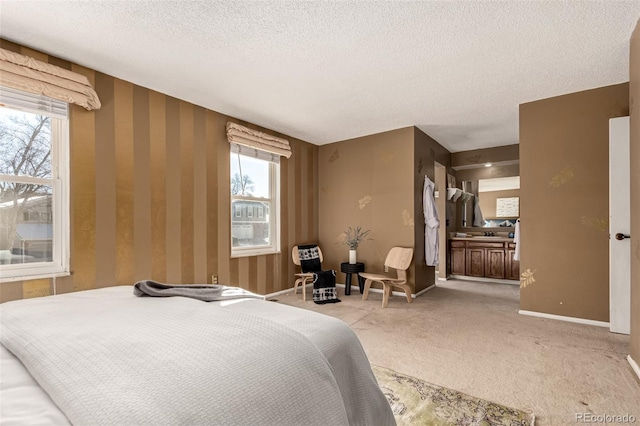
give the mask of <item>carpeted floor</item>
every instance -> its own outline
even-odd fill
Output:
[[[629,349],[629,336],[613,334],[605,328],[519,315],[519,287],[514,285],[450,280],[438,283],[437,287],[408,304],[403,297],[392,296],[386,309],[381,308],[381,293],[373,293],[363,302],[357,289],[347,296],[339,289],[340,304],[316,305],[310,299],[303,303],[301,294],[289,293],[278,297],[279,302],[320,312],[342,319],[352,327],[360,339],[371,363],[438,385],[507,406],[534,413],[537,425],[558,425],[575,424],[577,415],[589,413],[599,415],[633,415],[640,424],[640,382],[626,360]]]

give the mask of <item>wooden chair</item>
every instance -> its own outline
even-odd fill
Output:
[[[380,274],[366,273],[358,274],[365,279],[363,296],[363,300],[367,299],[370,287],[373,282],[380,282],[383,286],[383,294],[382,307],[387,307],[389,297],[391,294],[393,287],[398,287],[404,289],[408,303],[412,303],[411,291],[411,287],[407,282],[407,270],[410,266],[413,255],[413,248],[393,247],[389,252],[384,263],[386,271],[389,266],[396,270],[397,277]]]
[[[306,301],[306,285],[313,281],[313,273],[303,273],[301,272],[294,274],[297,278],[294,286],[294,294],[297,294],[297,290],[299,285],[303,286],[302,287],[303,300]],[[292,248],[292,259],[294,264],[298,266],[302,266],[301,265],[299,254],[298,247],[297,245]],[[321,264],[323,260],[323,255],[321,250],[318,245],[318,251]]]

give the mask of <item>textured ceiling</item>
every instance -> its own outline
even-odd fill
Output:
[[[76,63],[318,145],[413,125],[418,127],[453,152],[518,143],[518,105],[525,102],[628,81],[629,38],[640,15],[640,1],[426,1],[422,2],[282,1],[1,1],[0,6],[0,36]]]

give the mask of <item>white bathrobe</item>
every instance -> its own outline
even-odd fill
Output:
[[[423,196],[423,205],[425,224],[425,252],[426,264],[429,266],[435,266],[439,264],[439,257],[438,253],[439,249],[438,231],[439,225],[438,213],[436,207],[434,197],[434,192],[435,184],[426,175],[425,177]]]

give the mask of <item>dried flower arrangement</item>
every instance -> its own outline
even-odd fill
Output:
[[[370,234],[371,230],[363,231],[360,226],[353,228],[350,226],[344,233],[344,243],[349,246],[350,250],[356,250],[361,242]]]

